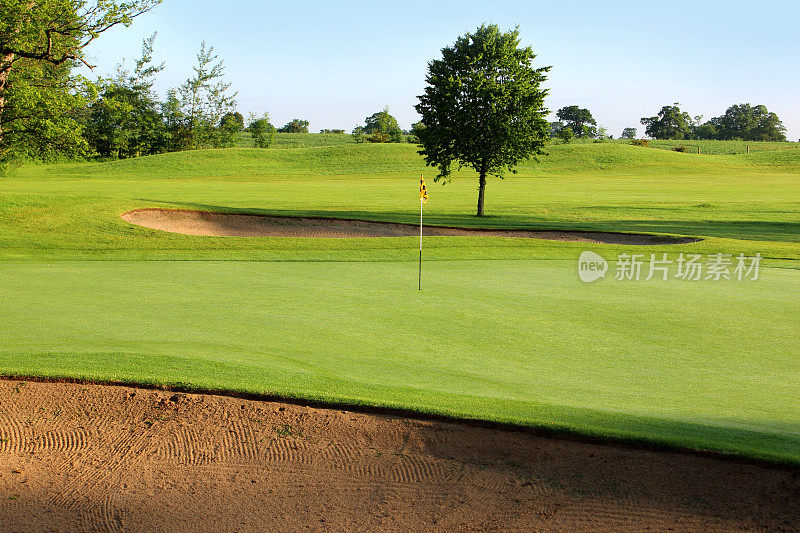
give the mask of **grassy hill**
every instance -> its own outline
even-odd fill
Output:
[[[56,256],[64,258],[92,255],[140,258],[140,250],[159,250],[159,258],[186,257],[186,253],[218,251],[225,258],[282,259],[272,242],[262,239],[210,239],[154,232],[129,226],[117,216],[128,209],[157,206],[414,222],[418,216],[416,179],[423,172],[430,183],[437,172],[425,166],[415,147],[407,144],[350,144],[290,149],[224,149],[174,153],[103,163],[22,166],[2,181],[0,208],[0,254],[18,257]],[[491,179],[487,189],[487,218],[474,218],[475,173],[464,169],[444,188],[432,183],[426,217],[430,224],[541,229],[572,229],[664,233],[712,237],[690,249],[736,253],[755,250],[774,260],[798,259],[796,243],[800,240],[800,151],[791,150],[732,156],[696,155],[607,143],[550,146],[549,154],[523,164],[504,180]],[[433,241],[431,258],[562,257],[573,252],[569,245],[503,239],[486,248],[462,239]],[[307,259],[393,258],[409,245],[406,241],[295,242]]]

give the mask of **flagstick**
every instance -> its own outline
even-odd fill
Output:
[[[418,290],[421,290],[421,280],[422,258],[422,240],[423,228],[422,223],[423,203],[423,199],[421,196],[420,201],[420,233],[419,256],[419,283]]]

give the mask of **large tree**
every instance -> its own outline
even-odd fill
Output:
[[[370,136],[369,140],[372,142],[403,142],[402,131],[396,119],[390,113],[387,106],[381,111],[373,114],[365,119],[365,125],[362,129],[362,133]]]
[[[277,132],[282,133],[309,133],[309,121],[302,119],[296,118],[291,121],[282,127],[277,130]]]
[[[657,115],[653,117],[645,117],[641,119],[641,123],[646,126],[645,134],[655,139],[665,139],[676,140],[683,139],[689,135],[692,129],[693,124],[691,116],[687,113],[680,110],[678,102],[671,106],[663,106]]]
[[[180,97],[180,109],[184,116],[191,139],[189,145],[193,148],[230,146],[234,141],[230,131],[220,127],[222,118],[228,113],[235,111],[237,92],[230,92],[231,84],[224,81],[224,69],[223,61],[218,59],[213,47],[207,47],[204,40],[196,57],[196,64],[193,68],[194,74],[177,90]]]
[[[763,105],[738,104],[729,107],[724,115],[711,119],[708,124],[716,129],[717,138],[723,140],[739,139],[751,141],[786,141],[785,128],[776,114],[770,111]]]
[[[540,88],[550,67],[533,68],[532,63],[536,56],[530,47],[520,47],[519,29],[503,33],[496,25],[482,25],[472,34],[468,33],[458,38],[453,46],[444,48],[441,57],[428,64],[427,85],[415,108],[421,116],[422,127],[414,128],[421,145],[420,153],[429,165],[438,167],[439,174],[434,181],[449,180],[453,164],[469,166],[479,174],[477,216],[484,216],[484,198],[487,175],[502,177],[506,169],[512,171],[520,161],[542,153],[549,131],[544,102],[547,90]]]
[[[248,128],[253,138],[254,144],[257,148],[269,148],[273,140],[275,128],[269,121],[269,115],[266,113],[259,117],[251,112],[250,121]]]
[[[118,65],[116,77],[108,80],[99,80],[97,84],[101,89],[100,99],[91,104],[86,121],[84,135],[90,146],[100,156],[124,158],[167,151],[166,132],[157,97],[152,88],[157,74],[163,70],[165,63],[153,64],[152,57],[156,33],[143,40],[141,57],[134,62],[134,67],[131,72],[122,64]]]
[[[593,137],[597,134],[596,121],[589,110],[585,108],[581,108],[576,105],[570,105],[559,109],[556,115],[559,119],[565,123],[565,126],[570,128],[577,137]]]
[[[79,129],[67,112],[78,103],[79,80],[70,76],[70,69],[79,62],[89,66],[83,50],[104,32],[118,24],[127,25],[137,16],[151,9],[161,0],[97,0],[93,2],[82,0],[0,0],[0,151],[5,152],[13,144],[24,138],[29,142],[41,141],[42,136],[48,136],[55,144],[59,135],[52,132],[61,131],[69,138],[79,138]]]

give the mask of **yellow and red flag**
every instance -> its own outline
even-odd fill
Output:
[[[421,174],[420,181],[420,199],[423,203],[427,203],[428,197],[427,191],[423,176]]]

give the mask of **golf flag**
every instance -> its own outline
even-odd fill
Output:
[[[428,197],[423,175],[421,173],[420,178],[420,224],[419,257],[419,269],[418,290],[421,290],[421,281],[422,259],[422,248],[423,226],[423,204],[427,202]]]

